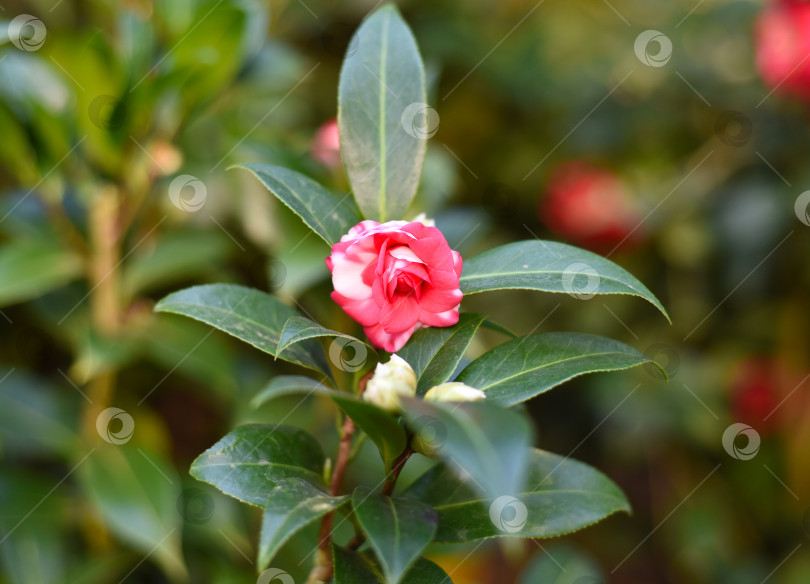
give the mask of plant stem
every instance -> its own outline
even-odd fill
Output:
[[[381,491],[383,495],[390,496],[393,492],[398,478],[402,470],[413,452],[409,447],[408,447],[393,461],[391,472]]]

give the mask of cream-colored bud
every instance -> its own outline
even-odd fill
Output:
[[[428,227],[435,227],[435,220],[431,218],[427,218],[426,214],[424,212],[417,215],[413,220],[413,222],[418,222]]]
[[[374,404],[381,408],[393,413],[400,413],[402,409],[399,396],[414,397],[416,393],[417,380],[414,371],[408,363],[397,355],[393,354],[388,362],[377,364],[374,374],[368,382],[363,396],[364,400]]]
[[[433,387],[425,394],[424,399],[428,401],[451,401],[455,402],[474,401],[479,401],[486,398],[486,394],[482,391],[460,382],[448,382]]]

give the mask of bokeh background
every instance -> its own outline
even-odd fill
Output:
[[[531,402],[540,447],[587,461],[616,480],[634,504],[633,516],[615,516],[583,532],[554,541],[495,541],[430,551],[458,583],[810,583],[810,261],[808,98],[810,94],[810,4],[801,0],[748,1],[722,0],[503,0],[403,0],[397,3],[414,31],[427,66],[435,126],[415,210],[434,215],[453,246],[467,256],[501,243],[536,237],[572,242],[607,255],[639,277],[669,308],[672,326],[638,298],[577,298],[510,291],[464,300],[465,310],[483,310],[521,334],[564,329],[619,338],[656,358],[669,371],[669,383],[651,370],[580,378]],[[1,4],[0,81],[0,583],[253,582],[259,514],[188,477],[190,461],[232,427],[251,420],[305,425],[334,446],[334,416],[327,403],[279,400],[255,411],[249,399],[285,365],[194,322],[150,311],[156,298],[193,283],[232,281],[273,291],[335,329],[350,325],[328,298],[327,248],[243,171],[226,169],[235,162],[261,161],[290,166],[346,193],[348,186],[335,151],[336,89],[340,65],[353,31],[375,2],[313,0],[60,0]],[[314,537],[304,532],[274,563],[303,581],[308,565],[296,565]],[[99,439],[98,416],[112,406],[106,418],[126,440],[118,446]],[[370,449],[350,481],[380,470]],[[474,355],[502,340],[493,333],[476,340]]]

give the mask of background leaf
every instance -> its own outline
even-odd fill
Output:
[[[190,471],[195,478],[211,484],[223,492],[239,500],[262,507],[266,504],[275,480],[297,477],[315,484],[321,484],[324,459],[319,443],[308,432],[289,426],[278,426],[258,424],[250,424],[236,428],[203,453],[193,462]]]
[[[387,584],[378,568],[371,560],[363,555],[334,545],[334,552],[335,584]],[[452,584],[450,578],[439,566],[424,558],[419,558],[402,580],[410,584]]]
[[[669,320],[669,316],[660,301],[637,279],[618,265],[594,253],[569,245],[551,241],[529,240],[500,246],[465,260],[460,280],[461,290],[465,295],[500,289],[525,289],[561,293],[604,294],[625,294],[638,296],[650,302]]]
[[[35,298],[62,286],[81,274],[82,266],[81,258],[59,242],[48,238],[21,239],[0,247],[0,306],[11,304]]]
[[[599,336],[586,334],[556,332],[536,335],[511,340],[496,347],[472,362],[459,373],[457,380],[486,392],[488,400],[503,406],[510,406],[529,399],[577,376],[593,372],[622,370],[654,361],[626,344]]]
[[[404,130],[406,126],[413,130],[417,115],[408,116],[406,109],[413,104],[418,108],[426,103],[424,67],[412,33],[393,5],[386,5],[369,16],[356,32],[350,44],[340,75],[338,112],[341,152],[358,205],[366,218],[382,222],[403,218],[416,192],[426,147],[425,139],[415,137]],[[409,118],[403,124],[403,113]]]
[[[416,500],[390,497],[373,492],[366,487],[361,486],[356,488],[352,496],[352,503],[357,519],[367,536],[367,540],[376,553],[382,565],[387,584],[398,584],[407,570],[412,565],[432,539],[437,527],[437,517],[435,511],[428,506]]]

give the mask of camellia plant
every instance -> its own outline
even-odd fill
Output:
[[[332,248],[326,264],[333,278],[332,299],[364,329],[366,340],[325,327],[264,292],[232,284],[201,285],[173,293],[159,302],[155,310],[181,314],[205,322],[311,374],[276,376],[254,399],[254,406],[285,394],[322,395],[333,400],[340,418],[338,451],[327,458],[317,440],[304,429],[283,425],[248,424],[235,429],[197,458],[190,473],[233,497],[264,510],[257,563],[266,580],[292,581],[289,575],[272,566],[273,559],[294,534],[312,523],[320,522],[319,538],[312,543],[310,583],[435,583],[451,581],[441,567],[421,557],[429,544],[467,542],[498,536],[546,538],[577,530],[630,507],[621,490],[601,473],[574,460],[533,448],[533,429],[525,413],[513,407],[583,373],[628,369],[652,361],[624,343],[588,334],[555,332],[516,337],[481,314],[462,311],[463,296],[504,289],[526,289],[588,298],[596,294],[627,294],[642,297],[667,314],[653,294],[625,270],[598,255],[561,243],[536,240],[511,243],[465,259],[451,249],[441,231],[426,217],[404,220],[417,189],[433,112],[426,104],[425,73],[414,37],[393,6],[384,6],[370,15],[356,32],[345,57],[340,79],[338,121],[341,153],[354,195],[337,196],[306,176],[284,168],[262,164],[243,165]],[[342,481],[364,435],[378,448],[385,472],[348,491]],[[484,326],[512,337],[461,368],[462,360],[476,332]],[[396,489],[399,474],[414,455],[432,457],[437,463],[405,489]],[[353,525],[355,535],[337,538],[338,525]]]

